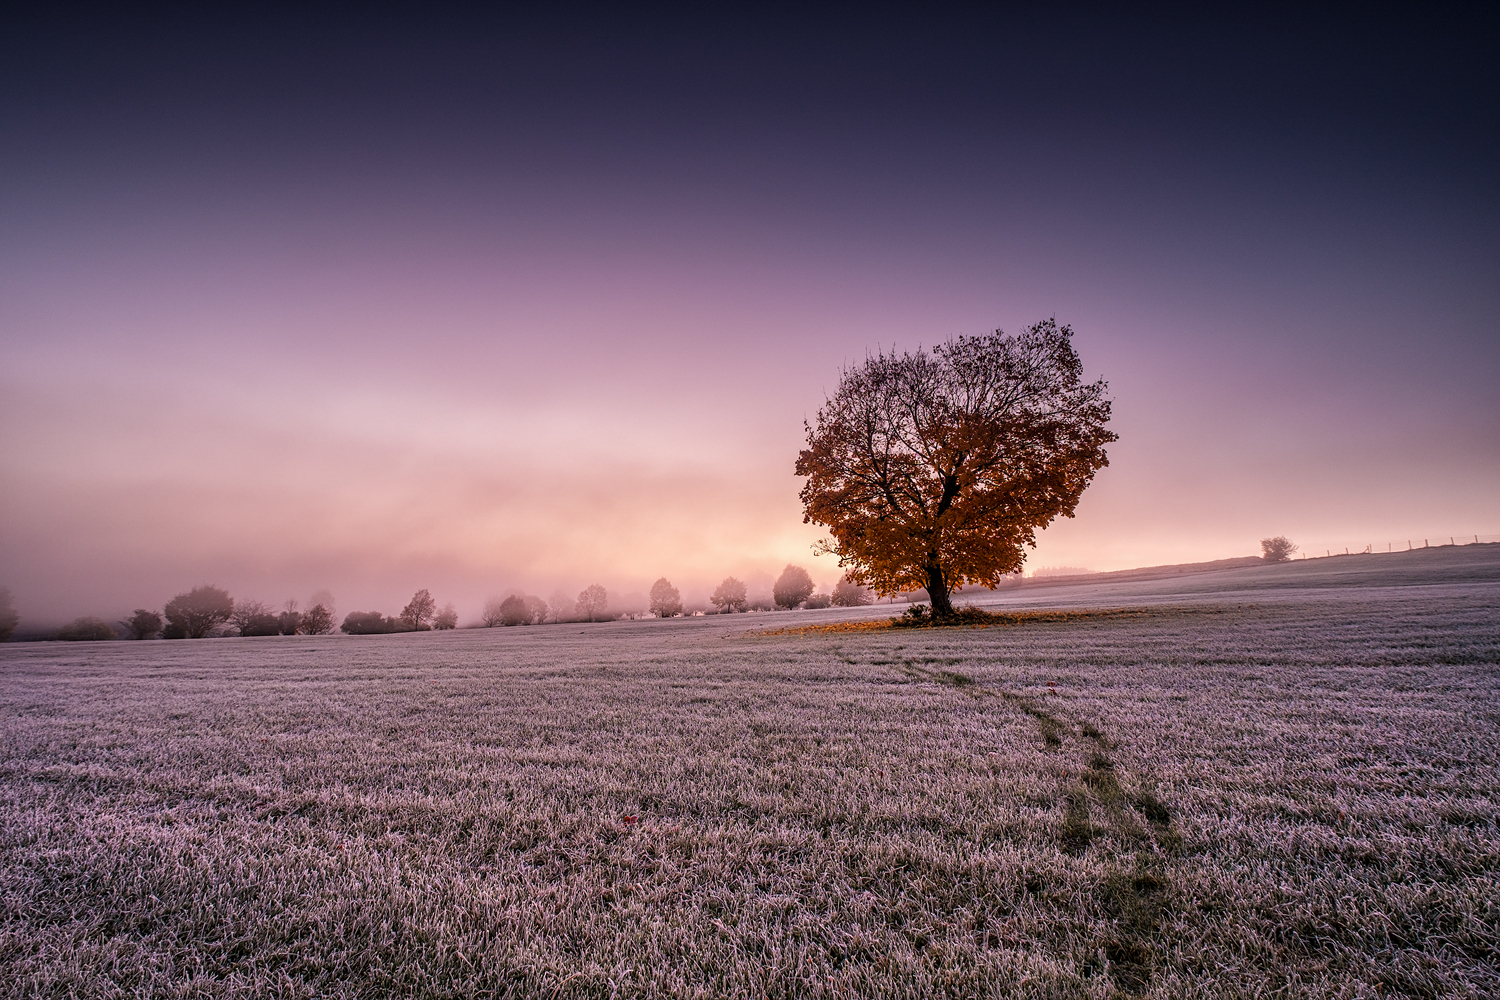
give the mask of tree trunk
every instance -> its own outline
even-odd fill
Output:
[[[953,613],[953,608],[949,598],[949,587],[941,567],[934,562],[925,567],[928,580],[927,589],[932,609],[933,616],[937,618],[950,617]]]

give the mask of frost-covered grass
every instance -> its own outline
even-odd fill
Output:
[[[1139,597],[1146,614],[1094,614],[999,627],[757,636],[770,627],[837,618],[834,612],[396,635],[0,647],[0,993],[17,996],[1203,996],[1494,996],[1499,979],[1500,583],[1466,583]]]

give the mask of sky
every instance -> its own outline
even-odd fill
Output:
[[[149,14],[50,9],[9,16],[0,49],[0,571],[25,622],[127,614],[203,582],[275,604],[329,589],[344,610],[396,611],[421,586],[471,620],[491,595],[572,593],[598,581],[625,607],[665,575],[693,602],[731,573],[764,592],[786,563],[803,564],[825,588],[841,573],[802,518],[793,466],[806,429],[844,370],[875,350],[910,349],[1053,317],[1073,327],[1087,377],[1108,380],[1119,441],[1075,513],[1042,531],[1027,566],[1111,569],[1258,554],[1261,537],[1284,534],[1311,550],[1500,531],[1500,34],[1494,5],[1379,7],[1350,18],[1303,9],[1100,14],[1057,7],[693,11],[550,6],[546,13],[433,7],[393,12],[219,8]]]

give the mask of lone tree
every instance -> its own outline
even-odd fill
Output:
[[[169,624],[163,635],[168,638],[202,638],[212,629],[227,622],[235,610],[234,602],[227,592],[214,586],[204,585],[178,595],[165,605],[164,614]]]
[[[596,616],[603,617],[607,605],[607,592],[601,585],[595,584],[588,587],[578,595],[576,606],[576,613],[578,617],[593,623]]]
[[[160,614],[147,609],[137,608],[130,618],[121,620],[119,624],[124,628],[131,639],[140,640],[148,639],[163,631],[163,620]]]
[[[8,587],[0,586],[0,642],[9,639],[16,629],[19,623],[19,616],[13,604],[12,594]]]
[[[501,625],[504,617],[502,611],[502,601],[497,598],[492,598],[486,602],[480,619],[485,627],[495,627]]]
[[[720,613],[726,613],[744,611],[747,603],[746,587],[744,583],[730,575],[719,585],[709,599],[716,607]]]
[[[803,567],[787,565],[773,587],[773,598],[778,607],[792,609],[807,600],[813,593],[814,585],[809,574]]]
[[[653,615],[660,618],[674,617],[681,614],[683,609],[679,591],[664,576],[654,583],[650,592],[650,610]]]
[[[457,628],[458,619],[457,610],[450,601],[434,617],[433,630],[452,630]]]
[[[870,585],[884,597],[925,587],[937,617],[952,615],[951,591],[968,583],[993,587],[1024,564],[1024,546],[1035,544],[1035,532],[1059,515],[1072,516],[1081,494],[1107,460],[1104,445],[1118,438],[1105,427],[1111,413],[1104,380],[1082,384],[1082,364],[1071,343],[1072,330],[1049,319],[1010,337],[1001,332],[956,340],[910,354],[882,353],[843,373],[837,392],[818,413],[816,427],[807,427],[808,447],[799,453],[795,473],[808,478],[801,492],[806,522],[826,525],[832,536],[819,550],[837,554],[850,582]]]
[[[436,613],[436,603],[428,589],[424,588],[416,592],[411,601],[401,612],[400,617],[413,630],[419,631],[430,629],[429,623]]]
[[[1261,544],[1264,562],[1277,563],[1287,561],[1298,550],[1298,546],[1285,536],[1277,536],[1277,537],[1262,539]]]

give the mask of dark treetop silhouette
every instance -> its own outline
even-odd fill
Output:
[[[212,629],[229,621],[235,609],[234,601],[226,591],[211,585],[202,585],[175,597],[165,605],[164,614],[168,624],[164,631],[164,638],[202,638]]]
[[[731,576],[724,579],[709,599],[721,613],[744,611],[747,601],[746,587],[744,583]]]
[[[882,596],[925,587],[937,616],[952,615],[951,590],[971,582],[992,587],[1024,564],[1024,545],[1034,545],[1035,531],[1059,515],[1071,516],[1081,495],[1098,469],[1108,464],[1104,446],[1118,437],[1104,427],[1111,413],[1104,380],[1081,385],[1082,363],[1070,343],[1072,329],[1047,319],[1012,337],[1001,333],[956,340],[910,354],[879,354],[843,374],[837,393],[821,409],[796,464],[796,474],[808,477],[801,493],[806,521],[827,526],[832,536],[821,549],[838,555],[852,582],[871,585]]]
[[[653,615],[660,618],[673,617],[682,614],[683,608],[679,591],[664,577],[658,579],[653,585],[650,592],[650,610]]]
[[[13,605],[11,592],[8,587],[0,586],[0,641],[5,641],[13,634],[19,623],[19,617]]]
[[[809,599],[813,592],[814,585],[809,574],[803,567],[788,565],[773,586],[773,600],[778,607],[792,609]]]

